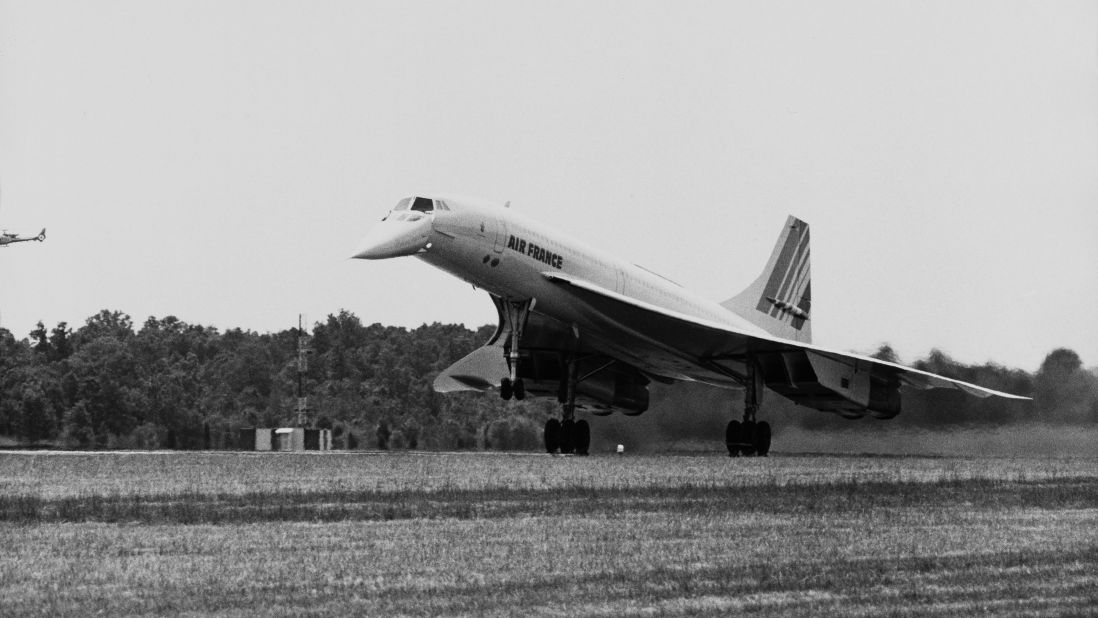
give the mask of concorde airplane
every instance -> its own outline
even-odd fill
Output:
[[[812,342],[809,225],[790,215],[761,275],[741,293],[721,303],[707,300],[652,272],[577,241],[500,204],[464,198],[422,195],[403,199],[366,236],[352,257],[371,260],[413,255],[488,292],[499,313],[499,326],[488,342],[441,373],[433,384],[437,392],[497,390],[503,400],[555,396],[562,405],[562,419],[547,420],[544,437],[547,452],[587,454],[590,442],[589,422],[575,417],[577,409],[600,415],[616,410],[631,416],[645,412],[649,403],[648,384],[696,381],[720,387],[743,389],[745,400],[743,419],[729,421],[724,439],[730,455],[768,455],[771,439],[769,423],[755,419],[766,388],[798,404],[850,418],[897,416],[907,390],[951,387],[979,397],[1025,398],[869,357],[813,346]]]

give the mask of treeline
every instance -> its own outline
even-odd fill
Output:
[[[236,449],[240,428],[286,426],[295,422],[299,334],[295,328],[268,334],[187,324],[173,317],[149,318],[138,329],[125,313],[103,310],[74,330],[63,322],[48,330],[42,323],[23,340],[0,327],[0,434],[19,444],[39,444],[82,449],[127,448]],[[472,330],[453,325],[431,324],[412,329],[362,324],[354,314],[342,311],[313,326],[303,386],[320,427],[331,428],[337,448],[496,449],[539,449],[544,421],[558,412],[555,401],[503,402],[496,396],[475,394],[439,395],[430,388],[436,374],[489,339],[493,326]],[[1000,390],[1034,397],[1033,403],[969,397],[957,391],[930,391],[904,400],[904,412],[888,423],[929,427],[1019,422],[1098,423],[1098,376],[1069,348],[1051,351],[1036,374],[992,364],[965,366],[936,350],[913,366]],[[690,385],[654,386],[651,410],[638,419],[616,416],[592,421],[595,442],[612,440],[617,429],[651,442],[688,436],[721,439],[723,424],[741,412],[739,393]],[[794,424],[811,429],[849,428],[850,421],[796,406],[770,393],[762,411],[777,424]],[[877,356],[895,361],[892,349],[882,345]]]
[[[78,449],[136,448],[235,449],[241,428],[289,426],[296,421],[298,353],[298,329],[262,334],[233,328],[223,333],[214,328],[188,324],[170,316],[160,319],[151,317],[136,330],[129,315],[104,309],[75,331],[64,322],[48,330],[41,323],[26,339],[18,340],[8,331],[0,328],[0,434],[24,444],[45,444]],[[472,331],[460,326],[434,324],[412,329],[362,324],[356,316],[344,311],[313,327],[303,385],[318,426],[332,429],[335,446],[343,448],[510,449],[537,448],[546,416],[556,411],[552,402],[504,402],[497,398],[469,394],[441,397],[430,386],[440,371],[489,339],[491,326]]]
[[[902,414],[886,422],[901,426],[947,429],[960,426],[989,426],[1015,423],[1098,424],[1098,370],[1085,368],[1077,353],[1067,348],[1059,348],[1048,354],[1035,374],[993,363],[978,365],[964,365],[936,348],[926,357],[911,363],[911,367],[1004,392],[1032,397],[1033,401],[1009,400],[997,397],[982,398],[968,395],[956,389],[935,389],[904,397]],[[894,362],[900,362],[889,345],[884,345],[872,356]],[[812,419],[803,425],[809,428],[820,427],[820,419]]]

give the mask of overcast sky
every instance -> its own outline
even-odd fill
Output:
[[[757,276],[788,213],[812,224],[815,343],[865,352],[889,341],[907,363],[937,347],[966,363],[992,361],[1033,371],[1056,346],[1072,347],[1092,366],[1098,358],[1098,2],[573,2],[64,2],[0,0],[0,227],[29,234],[48,226],[48,241],[0,249],[0,324],[23,338],[38,320],[77,326],[102,308],[124,310],[139,325],[150,315],[227,328],[276,331],[347,308],[366,322],[411,326],[437,321],[480,325],[496,319],[488,296],[411,257],[377,263],[346,259],[359,239],[400,197],[425,190],[494,198],[721,301]]]

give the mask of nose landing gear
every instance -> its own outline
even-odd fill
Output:
[[[525,386],[522,378],[515,378],[513,379],[504,377],[501,381],[500,388],[500,395],[502,399],[509,400],[513,398],[520,401],[525,399]]]
[[[506,325],[510,332],[510,337],[505,347],[510,376],[501,380],[499,392],[502,399],[507,400],[515,399],[522,401],[525,397],[525,386],[522,379],[517,375],[520,356],[520,340],[529,314],[535,303],[534,299],[522,301],[514,301],[506,300],[502,302],[503,315]]]

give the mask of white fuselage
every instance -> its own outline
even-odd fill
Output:
[[[533,311],[568,325],[579,336],[649,372],[669,378],[727,383],[726,377],[701,370],[688,359],[681,358],[641,332],[625,329],[624,325],[608,324],[542,274],[558,273],[588,282],[611,292],[675,314],[725,325],[746,333],[765,332],[711,300],[700,297],[673,282],[574,239],[550,227],[495,204],[459,198],[436,197],[450,210],[437,209],[409,223],[394,211],[379,227],[393,226],[368,238],[357,257],[380,258],[412,253],[424,261],[500,298],[513,301],[535,299]],[[369,248],[385,245],[386,251],[371,253]],[[403,237],[412,239],[405,245],[400,244]]]

